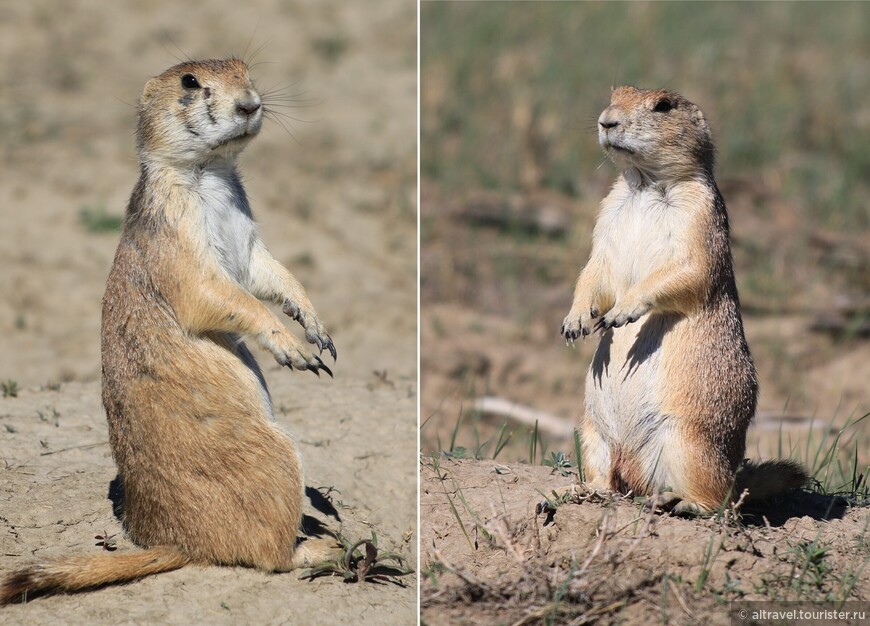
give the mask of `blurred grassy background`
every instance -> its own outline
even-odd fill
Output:
[[[627,83],[672,88],[703,104],[712,120],[720,156],[720,170],[730,176],[765,180],[805,218],[837,230],[868,228],[870,219],[865,201],[870,183],[870,70],[870,40],[867,36],[870,8],[865,2],[834,5],[827,3],[587,3],[424,3],[422,50],[424,65],[425,114],[423,121],[424,173],[451,190],[478,187],[516,191],[539,186],[582,198],[601,154],[596,142],[587,140],[583,130],[595,131],[595,120],[608,99],[609,86]],[[526,172],[525,158],[536,161],[538,172]],[[524,124],[528,133],[512,132]]]
[[[558,326],[569,307],[575,277],[588,257],[596,208],[617,174],[596,143],[595,119],[608,102],[610,87],[623,84],[674,89],[701,106],[710,122],[718,150],[717,180],[731,212],[733,251],[749,341],[762,378],[761,414],[794,417],[798,428],[810,428],[808,417],[838,424],[869,411],[870,350],[867,343],[870,260],[870,3],[589,3],[423,2],[421,10],[422,358],[423,450],[432,450],[451,437],[460,414],[473,437],[495,436],[498,418],[476,430],[487,417],[468,410],[474,398],[492,394],[573,420],[581,412],[583,376],[595,344],[568,351],[558,339]],[[870,442],[863,438],[861,456],[870,457]]]

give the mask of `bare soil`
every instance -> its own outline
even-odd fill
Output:
[[[304,458],[307,485],[330,493],[342,521],[311,511],[352,538],[368,538],[374,528],[381,547],[398,550],[416,562],[416,13],[414,3],[398,0],[370,3],[253,1],[194,4],[154,0],[131,2],[37,0],[3,6],[0,28],[0,244],[0,382],[15,382],[19,394],[0,401],[0,570],[5,571],[39,557],[98,550],[94,535],[121,532],[106,491],[114,475],[99,398],[100,301],[119,235],[103,218],[121,218],[138,173],[134,142],[135,103],[147,79],[183,59],[240,55],[252,61],[252,75],[262,90],[283,89],[297,107],[276,109],[294,118],[268,121],[239,163],[267,247],[302,281],[339,350],[334,381],[279,369],[270,354],[256,351],[275,400],[278,420],[296,438]],[[323,623],[414,623],[416,613],[415,576],[406,577],[407,587],[345,584],[336,578],[303,583],[295,573],[273,577],[246,569],[187,568],[125,586],[66,597],[48,597],[0,610],[0,623],[282,623],[308,619]],[[135,549],[119,535],[119,550]]]
[[[571,485],[573,480],[545,467],[481,461],[423,460],[421,488],[421,514],[426,522],[421,529],[421,610],[423,624],[463,624],[612,623],[730,624],[729,602],[738,601],[845,599],[870,601],[870,573],[866,565],[870,556],[870,509],[851,508],[828,497],[797,491],[761,510],[744,511],[743,523],[721,519],[688,519],[649,513],[634,501],[594,495],[557,506],[553,515],[536,514],[536,506],[554,491]],[[806,559],[815,547],[828,548],[820,558]]]

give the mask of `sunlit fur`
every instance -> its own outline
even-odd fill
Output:
[[[674,92],[620,87],[612,91],[611,105],[599,117],[599,142],[622,172],[603,204],[594,230],[592,255],[577,281],[572,308],[564,322],[563,333],[570,341],[600,329],[599,344],[587,377],[585,414],[582,420],[583,456],[586,478],[594,485],[644,496],[669,491],[683,499],[686,510],[711,510],[728,501],[745,451],[746,432],[756,408],[758,389],[756,371],[744,336],[729,244],[729,226],[725,205],[713,178],[713,146],[707,122],[699,108]],[[752,467],[753,484],[737,483],[758,498],[807,481],[798,464],[782,462]]]
[[[271,403],[262,373],[241,338],[248,336],[273,353],[280,364],[316,372],[329,370],[260,300],[276,302],[305,328],[307,340],[334,353],[334,345],[299,282],[269,254],[259,237],[234,159],[261,127],[262,106],[243,62],[232,60],[181,63],[148,82],[139,103],[137,142],[142,173],[131,198],[103,302],[102,339],[103,400],[108,419],[110,443],[124,491],[123,522],[130,538],[145,551],[73,557],[32,565],[0,580],[0,605],[42,593],[85,589],[181,567],[188,563],[238,564],[270,571],[286,570],[333,556],[334,541],[313,538],[298,545],[304,486],[296,445],[273,422]],[[200,87],[191,90],[181,83],[186,74],[194,75]]]

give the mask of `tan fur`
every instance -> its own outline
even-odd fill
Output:
[[[622,87],[613,90],[611,104],[599,117],[599,142],[622,172],[604,202],[594,230],[592,255],[577,280],[572,308],[563,323],[562,333],[570,342],[600,329],[600,342],[586,381],[586,410],[582,422],[585,473],[591,485],[646,495],[670,490],[686,501],[687,506],[709,511],[731,498],[736,472],[744,454],[746,431],[757,407],[757,376],[744,336],[732,266],[727,213],[713,176],[713,145],[704,115],[695,105],[673,92]],[[806,482],[805,472],[792,462],[787,469],[764,466],[751,474],[750,494],[771,492]]]
[[[105,553],[89,556],[68,557],[63,560],[34,565],[16,572],[7,577],[0,588],[0,605],[27,600],[29,596],[61,591],[77,591],[111,583],[121,582],[182,567],[191,561],[178,549],[168,546],[161,546],[129,554],[113,554]]]
[[[0,588],[0,604],[38,592],[75,591],[177,568],[189,563],[243,565],[267,571],[288,570],[333,556],[335,541],[314,539],[296,546],[301,523],[304,486],[298,454],[292,441],[274,425],[270,399],[260,370],[239,336],[251,337],[290,368],[330,371],[259,299],[282,304],[285,312],[304,326],[308,341],[335,354],[333,343],[299,282],[270,255],[257,234],[233,159],[260,129],[262,104],[241,60],[186,62],[149,81],[140,100],[137,138],[142,175],[132,195],[103,302],[102,347],[103,395],[112,449],[124,490],[124,525],[131,539],[146,550],[140,553],[71,557],[27,568],[5,577]],[[195,88],[183,83],[188,74],[197,79]]]

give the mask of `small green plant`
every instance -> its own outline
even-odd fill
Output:
[[[352,543],[340,533],[337,537],[341,543],[343,550],[342,556],[319,564],[304,573],[301,578],[311,580],[318,577],[335,575],[342,576],[345,582],[389,582],[402,586],[406,584],[397,577],[410,574],[414,571],[407,564],[406,558],[397,552],[380,551],[377,546],[377,534],[372,530],[371,540],[365,539]]]
[[[88,232],[93,233],[115,232],[120,230],[123,222],[123,217],[108,214],[104,206],[100,205],[98,206],[85,206],[80,209],[79,218],[81,223]]]
[[[102,535],[96,535],[93,537],[99,541],[94,545],[101,547],[106,551],[113,551],[117,549],[116,540],[116,534],[109,534],[105,529]]]
[[[570,491],[565,491],[560,493],[555,490],[551,490],[550,496],[540,491],[537,492],[545,499],[537,505],[535,510],[536,514],[549,513],[554,512],[562,505],[573,501],[573,496]]]
[[[456,459],[463,459],[467,458],[467,449],[462,446],[455,446],[451,450],[442,452],[445,458]]]
[[[803,586],[808,584],[820,589],[823,585],[826,575],[831,572],[831,565],[826,559],[830,550],[830,546],[824,546],[817,541],[803,542],[789,549],[789,553],[795,555],[795,566],[800,569],[800,573],[792,578],[792,587],[800,591]]]
[[[9,378],[7,381],[0,383],[0,389],[2,389],[3,397],[18,397],[18,386],[17,382]]]
[[[543,464],[552,468],[552,473],[558,472],[565,477],[571,476],[573,472],[570,470],[575,466],[564,453],[552,451],[550,459],[544,459]]]

